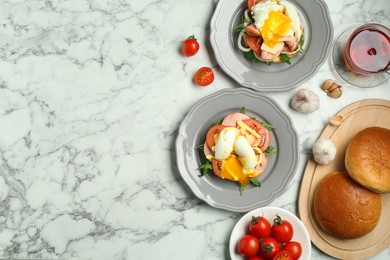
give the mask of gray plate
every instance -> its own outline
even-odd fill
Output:
[[[299,148],[298,135],[291,119],[274,99],[259,92],[243,88],[238,89],[225,89],[203,98],[194,105],[180,125],[176,142],[176,153],[178,169],[182,177],[197,197],[214,207],[236,212],[246,212],[259,207],[267,205],[285,191],[295,173],[299,163]],[[266,169],[258,178],[262,184],[260,188],[250,185],[245,190],[242,197],[239,193],[239,187],[237,183],[219,178],[212,173],[199,178],[199,166],[206,161],[203,154],[203,150],[194,148],[204,143],[207,131],[215,121],[222,119],[229,113],[238,112],[242,106],[246,108],[246,114],[259,120],[273,124],[277,128],[271,131],[271,143],[278,151],[277,155],[271,156]]]
[[[239,0],[220,0],[213,15],[210,25],[211,29],[210,40],[213,49],[218,63],[224,71],[241,85],[259,91],[282,91],[292,89],[314,76],[326,59],[330,49],[333,38],[333,28],[326,3],[322,0],[289,0],[296,8],[303,22],[304,30],[305,43],[303,47],[306,51],[305,55],[299,54],[291,59],[291,65],[284,63],[273,64],[270,66],[261,62],[256,63],[248,60],[244,57],[244,53],[237,47],[237,40],[238,34],[234,28],[241,23],[244,11],[247,9],[247,1]]]

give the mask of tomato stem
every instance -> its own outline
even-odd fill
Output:
[[[281,217],[277,214],[276,213],[276,218],[274,219],[274,223],[277,225],[282,225],[283,223],[283,221]]]

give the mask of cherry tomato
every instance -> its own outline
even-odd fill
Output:
[[[251,234],[259,238],[265,238],[270,236],[271,232],[271,225],[267,219],[263,217],[259,216],[255,217],[256,216],[252,216],[252,219],[250,223],[249,224],[249,230]]]
[[[261,123],[256,120],[252,119],[246,119],[242,121],[245,124],[252,129],[261,137],[257,139],[257,138],[253,140],[252,146],[256,146],[260,148],[263,151],[265,151],[268,147],[270,144],[270,133],[268,129],[264,127]]]
[[[264,238],[261,244],[261,248],[260,249],[262,256],[264,256],[266,258],[270,258],[274,257],[275,254],[280,251],[280,245],[278,241],[275,238],[271,237],[266,237],[268,238]]]
[[[218,135],[226,126],[224,125],[214,125],[216,126],[212,126],[208,131],[206,135],[206,144],[211,148],[215,145],[215,141]]]
[[[251,7],[262,0],[248,0],[248,9],[249,9],[253,8]]]
[[[242,255],[247,256],[249,257],[254,256],[259,252],[260,244],[259,240],[255,236],[249,235],[243,235],[245,236],[241,237],[238,243],[238,252]]]
[[[220,177],[221,173],[222,165],[222,161],[218,160],[213,158],[212,161],[212,169],[215,174],[219,177]]]
[[[293,260],[293,258],[289,251],[281,250],[283,251],[279,251],[273,258],[273,260]]]
[[[246,44],[256,55],[261,56],[261,52],[262,38],[260,37],[253,36],[246,34],[244,34],[243,36]]]
[[[198,51],[200,47],[198,42],[194,35],[193,35],[189,37],[182,43],[182,51],[184,55],[188,57],[191,56],[195,55]]]
[[[248,260],[266,260],[262,257],[257,255],[255,256],[253,256],[246,259]]]
[[[302,247],[300,243],[296,241],[291,241],[287,243],[283,246],[283,250],[286,251],[288,251],[292,256],[293,260],[298,260],[302,253]]]
[[[210,84],[214,81],[214,74],[212,70],[210,68],[206,67],[201,67],[195,74],[194,79],[195,83],[201,86],[206,86]]]
[[[271,232],[272,236],[282,243],[286,243],[290,241],[292,239],[294,231],[292,226],[291,223],[286,220],[282,220],[280,216],[278,215],[276,215],[276,217],[272,226],[272,230]]]

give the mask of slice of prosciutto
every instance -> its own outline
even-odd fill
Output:
[[[234,113],[232,113],[226,116],[222,122],[222,125],[236,127],[237,125],[237,121],[240,120],[250,119],[250,117],[242,113],[236,112]]]

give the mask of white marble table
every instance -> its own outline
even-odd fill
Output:
[[[218,0],[181,1],[91,0],[47,1],[29,0],[1,0],[0,16],[0,258],[25,259],[227,259],[229,235],[235,223],[242,215],[212,208],[195,197],[180,177],[176,167],[174,144],[179,123],[195,102],[205,96],[225,88],[240,87],[218,67],[209,44],[209,22]],[[337,77],[328,59],[315,76],[300,86],[313,90],[321,97],[321,109],[310,115],[299,114],[289,107],[289,101],[295,90],[268,94],[277,100],[293,119],[300,136],[301,159],[299,168],[287,192],[270,204],[297,213],[296,203],[300,181],[311,146],[322,130],[328,118],[350,103],[366,98],[390,99],[390,81],[372,89],[363,89],[344,84],[344,95],[338,100],[329,99],[319,86],[324,79]],[[326,0],[335,29],[349,23],[374,21],[390,26],[390,4],[388,0]],[[210,86],[201,89],[192,83],[193,74],[200,66],[209,66],[215,69],[215,82]],[[194,33],[201,44],[200,52],[195,57],[187,58],[180,53],[181,41]],[[312,259],[330,259],[327,255],[313,248]],[[389,248],[372,259],[390,259]]]

